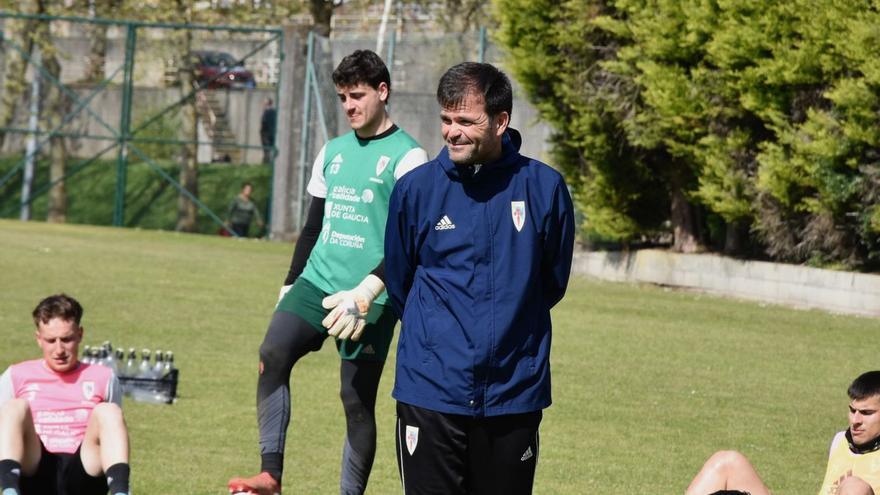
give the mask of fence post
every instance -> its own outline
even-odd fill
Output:
[[[479,63],[485,63],[486,40],[487,34],[487,30],[485,26],[479,28],[479,37],[478,60]]]
[[[123,97],[120,121],[119,148],[117,159],[117,177],[113,221],[113,225],[119,227],[124,225],[125,194],[127,178],[128,141],[130,137],[131,106],[132,102],[134,56],[136,41],[136,27],[132,24],[128,24],[125,49],[124,70]]]
[[[300,200],[300,193],[304,188],[299,179],[296,148],[301,138],[303,113],[301,92],[307,87],[306,72],[305,47],[308,28],[304,26],[283,25],[282,57],[277,113],[277,142],[278,153],[274,163],[272,194],[270,235],[272,239],[283,240],[290,240],[298,234],[298,226],[294,214],[294,207]]]
[[[37,150],[37,146],[40,108],[41,77],[35,69],[31,86],[30,111],[28,129],[32,132],[27,136],[25,162],[22,185],[20,220],[28,222],[31,218],[31,196]],[[39,45],[35,44],[32,62],[35,67],[42,65],[41,54]]]
[[[397,29],[392,29],[389,38],[389,44],[386,58],[387,66],[389,70],[391,76],[393,76],[394,65],[395,57],[395,52],[397,37]]]
[[[294,226],[296,230],[300,230],[305,216],[304,193],[303,183],[305,179],[305,172],[309,162],[307,154],[309,149],[310,137],[311,111],[311,93],[314,88],[310,83],[314,76],[314,54],[315,34],[313,30],[307,34],[306,64],[306,83],[303,94],[303,106],[301,110],[302,115],[298,169],[297,187],[298,199],[294,212]]]

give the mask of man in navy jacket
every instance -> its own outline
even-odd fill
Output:
[[[435,159],[401,177],[391,195],[385,242],[386,290],[402,321],[393,394],[398,403],[397,450],[404,493],[487,494],[531,493],[538,454],[538,431],[543,409],[551,404],[549,358],[551,339],[550,309],[563,297],[569,277],[574,239],[574,216],[570,195],[560,174],[545,164],[519,154],[520,134],[509,127],[513,95],[508,77],[490,64],[463,63],[449,69],[440,81],[437,96],[441,109],[442,132],[446,145]]]

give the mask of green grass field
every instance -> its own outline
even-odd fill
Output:
[[[815,494],[823,475],[828,444],[834,432],[846,426],[846,386],[859,372],[880,367],[877,352],[880,321],[735,301],[652,287],[606,283],[575,277],[564,301],[554,311],[553,378],[554,404],[545,412],[535,494],[680,494],[711,451],[735,447],[748,455],[776,494]],[[4,337],[0,352],[0,369],[13,362],[38,356],[29,313],[42,296],[65,290],[85,304],[85,344],[112,340],[116,346],[174,350],[181,373],[180,400],[171,406],[125,402],[125,412],[131,435],[134,492],[142,494],[223,494],[229,476],[254,473],[259,465],[255,411],[257,351],[289,261],[292,245],[205,236],[81,226],[56,226],[0,220],[0,328]],[[293,375],[293,418],[288,438],[285,493],[336,494],[344,421],[338,398],[338,366],[334,346],[330,344],[298,364]],[[379,449],[368,493],[399,493],[393,441],[393,355],[385,369],[379,397]]]
[[[124,226],[137,228],[175,230],[179,192],[145,163],[135,161],[128,166]],[[94,225],[112,225],[117,176],[115,159],[104,159],[91,164],[65,181],[68,196],[67,223]],[[253,201],[261,207],[265,218],[265,204],[270,192],[272,170],[266,165],[235,165],[211,163],[199,165],[199,199],[221,219],[225,218],[230,202],[239,192],[243,182],[248,181],[254,185]],[[18,219],[20,215],[22,176],[20,171],[4,184],[0,184],[0,218]],[[32,205],[32,219],[45,220],[48,209],[48,195],[44,193],[49,182],[48,162],[42,159],[38,164],[33,187],[35,198]],[[216,233],[219,227],[204,211],[200,211],[197,228],[200,233]],[[0,158],[0,178],[20,164],[21,157],[8,156]],[[161,161],[162,170],[175,180],[179,180],[178,166],[172,162]],[[258,228],[252,224],[250,236],[258,236]],[[69,166],[72,170],[81,160],[71,160]]]

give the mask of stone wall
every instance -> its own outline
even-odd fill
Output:
[[[577,252],[573,265],[573,273],[591,276],[610,281],[641,282],[703,291],[723,295],[806,308],[817,308],[836,312],[880,317],[880,275],[864,274],[757,261],[743,261],[716,255],[702,254],[681,254],[658,250],[641,250],[633,252]]]

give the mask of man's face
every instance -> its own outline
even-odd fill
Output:
[[[849,424],[851,433],[853,440],[856,445],[863,445],[870,442],[880,436],[880,394],[863,399],[858,399],[852,400],[849,406]]]
[[[43,353],[43,357],[49,368],[56,372],[66,372],[76,368],[78,361],[78,347],[82,339],[83,332],[82,328],[74,322],[58,318],[54,318],[45,323],[40,322],[35,333],[37,342]]]
[[[351,127],[361,137],[371,137],[384,120],[385,114],[385,102],[388,97],[388,87],[383,81],[376,90],[367,84],[360,83],[354,86],[345,87],[337,86],[336,91]]]
[[[456,106],[441,109],[441,129],[451,160],[458,165],[482,164],[491,161],[500,157],[501,151],[502,136],[509,122],[509,116],[506,111],[491,118],[486,112],[484,98],[478,94],[471,92]]]

